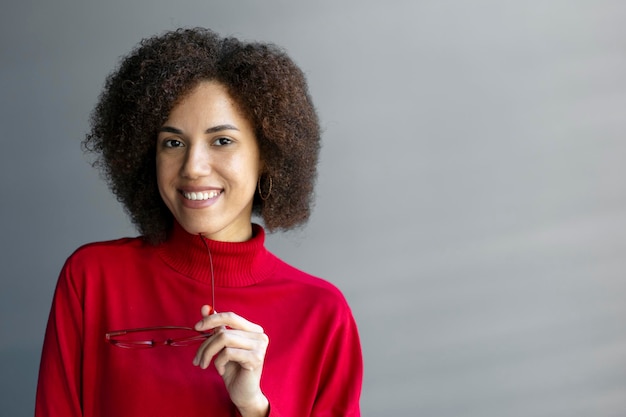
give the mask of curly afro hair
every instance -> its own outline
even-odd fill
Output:
[[[129,55],[122,59],[118,69],[107,77],[103,91],[91,116],[91,130],[83,142],[84,149],[97,155],[94,162],[144,238],[154,244],[166,239],[174,220],[161,198],[157,187],[155,153],[157,132],[176,103],[202,81],[213,80],[222,83],[255,128],[264,168],[260,181],[263,197],[257,191],[254,197],[253,213],[260,216],[269,232],[278,229],[287,230],[304,223],[310,215],[320,143],[319,122],[302,72],[282,50],[272,44],[248,43],[232,38],[222,38],[207,28],[181,29],[143,40]]]

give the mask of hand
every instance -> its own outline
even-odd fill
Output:
[[[222,313],[215,313],[210,306],[204,305],[201,310],[203,319],[194,326],[197,331],[205,331],[213,329],[215,333],[200,346],[193,361],[194,365],[207,369],[213,357],[215,367],[223,379],[232,401],[236,405],[243,417],[252,416],[266,416],[269,409],[269,404],[260,387],[262,369],[269,340],[262,327],[243,318],[232,312]]]

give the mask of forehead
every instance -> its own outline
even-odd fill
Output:
[[[252,124],[249,119],[229,92],[226,86],[216,81],[202,81],[193,87],[176,102],[169,113],[166,123],[198,123],[203,124],[228,123],[240,125],[252,128]]]

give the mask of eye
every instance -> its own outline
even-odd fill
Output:
[[[222,146],[231,144],[233,142],[232,139],[225,137],[218,137],[213,143],[213,145],[218,146]]]
[[[167,139],[163,141],[163,146],[167,148],[175,148],[179,147],[184,146],[182,142],[176,139]]]

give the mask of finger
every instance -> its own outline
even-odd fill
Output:
[[[215,313],[213,306],[209,305],[203,305],[201,308],[201,312],[202,316],[206,317]]]
[[[265,353],[270,339],[264,333],[254,333],[236,330],[228,330],[220,327],[216,333],[204,342],[197,350],[193,363],[195,365],[205,369],[209,366],[212,358],[223,350],[231,348],[252,351],[258,350]]]
[[[198,348],[193,363],[204,368],[208,367],[212,358],[224,348],[235,348],[247,350],[256,350],[260,349],[265,351],[269,342],[269,338],[265,334],[259,333],[254,333],[235,330],[229,330],[220,328]]]
[[[263,328],[259,325],[251,322],[232,312],[227,312],[223,313],[215,313],[204,317],[193,327],[199,331],[204,331],[222,326],[226,326],[232,329],[236,329],[256,333],[264,333]]]
[[[216,357],[214,361],[214,364],[219,374],[223,376],[226,371],[226,367],[228,363],[237,363],[242,368],[248,371],[254,371],[263,367],[265,355],[265,350],[251,350],[228,347],[223,349]]]

